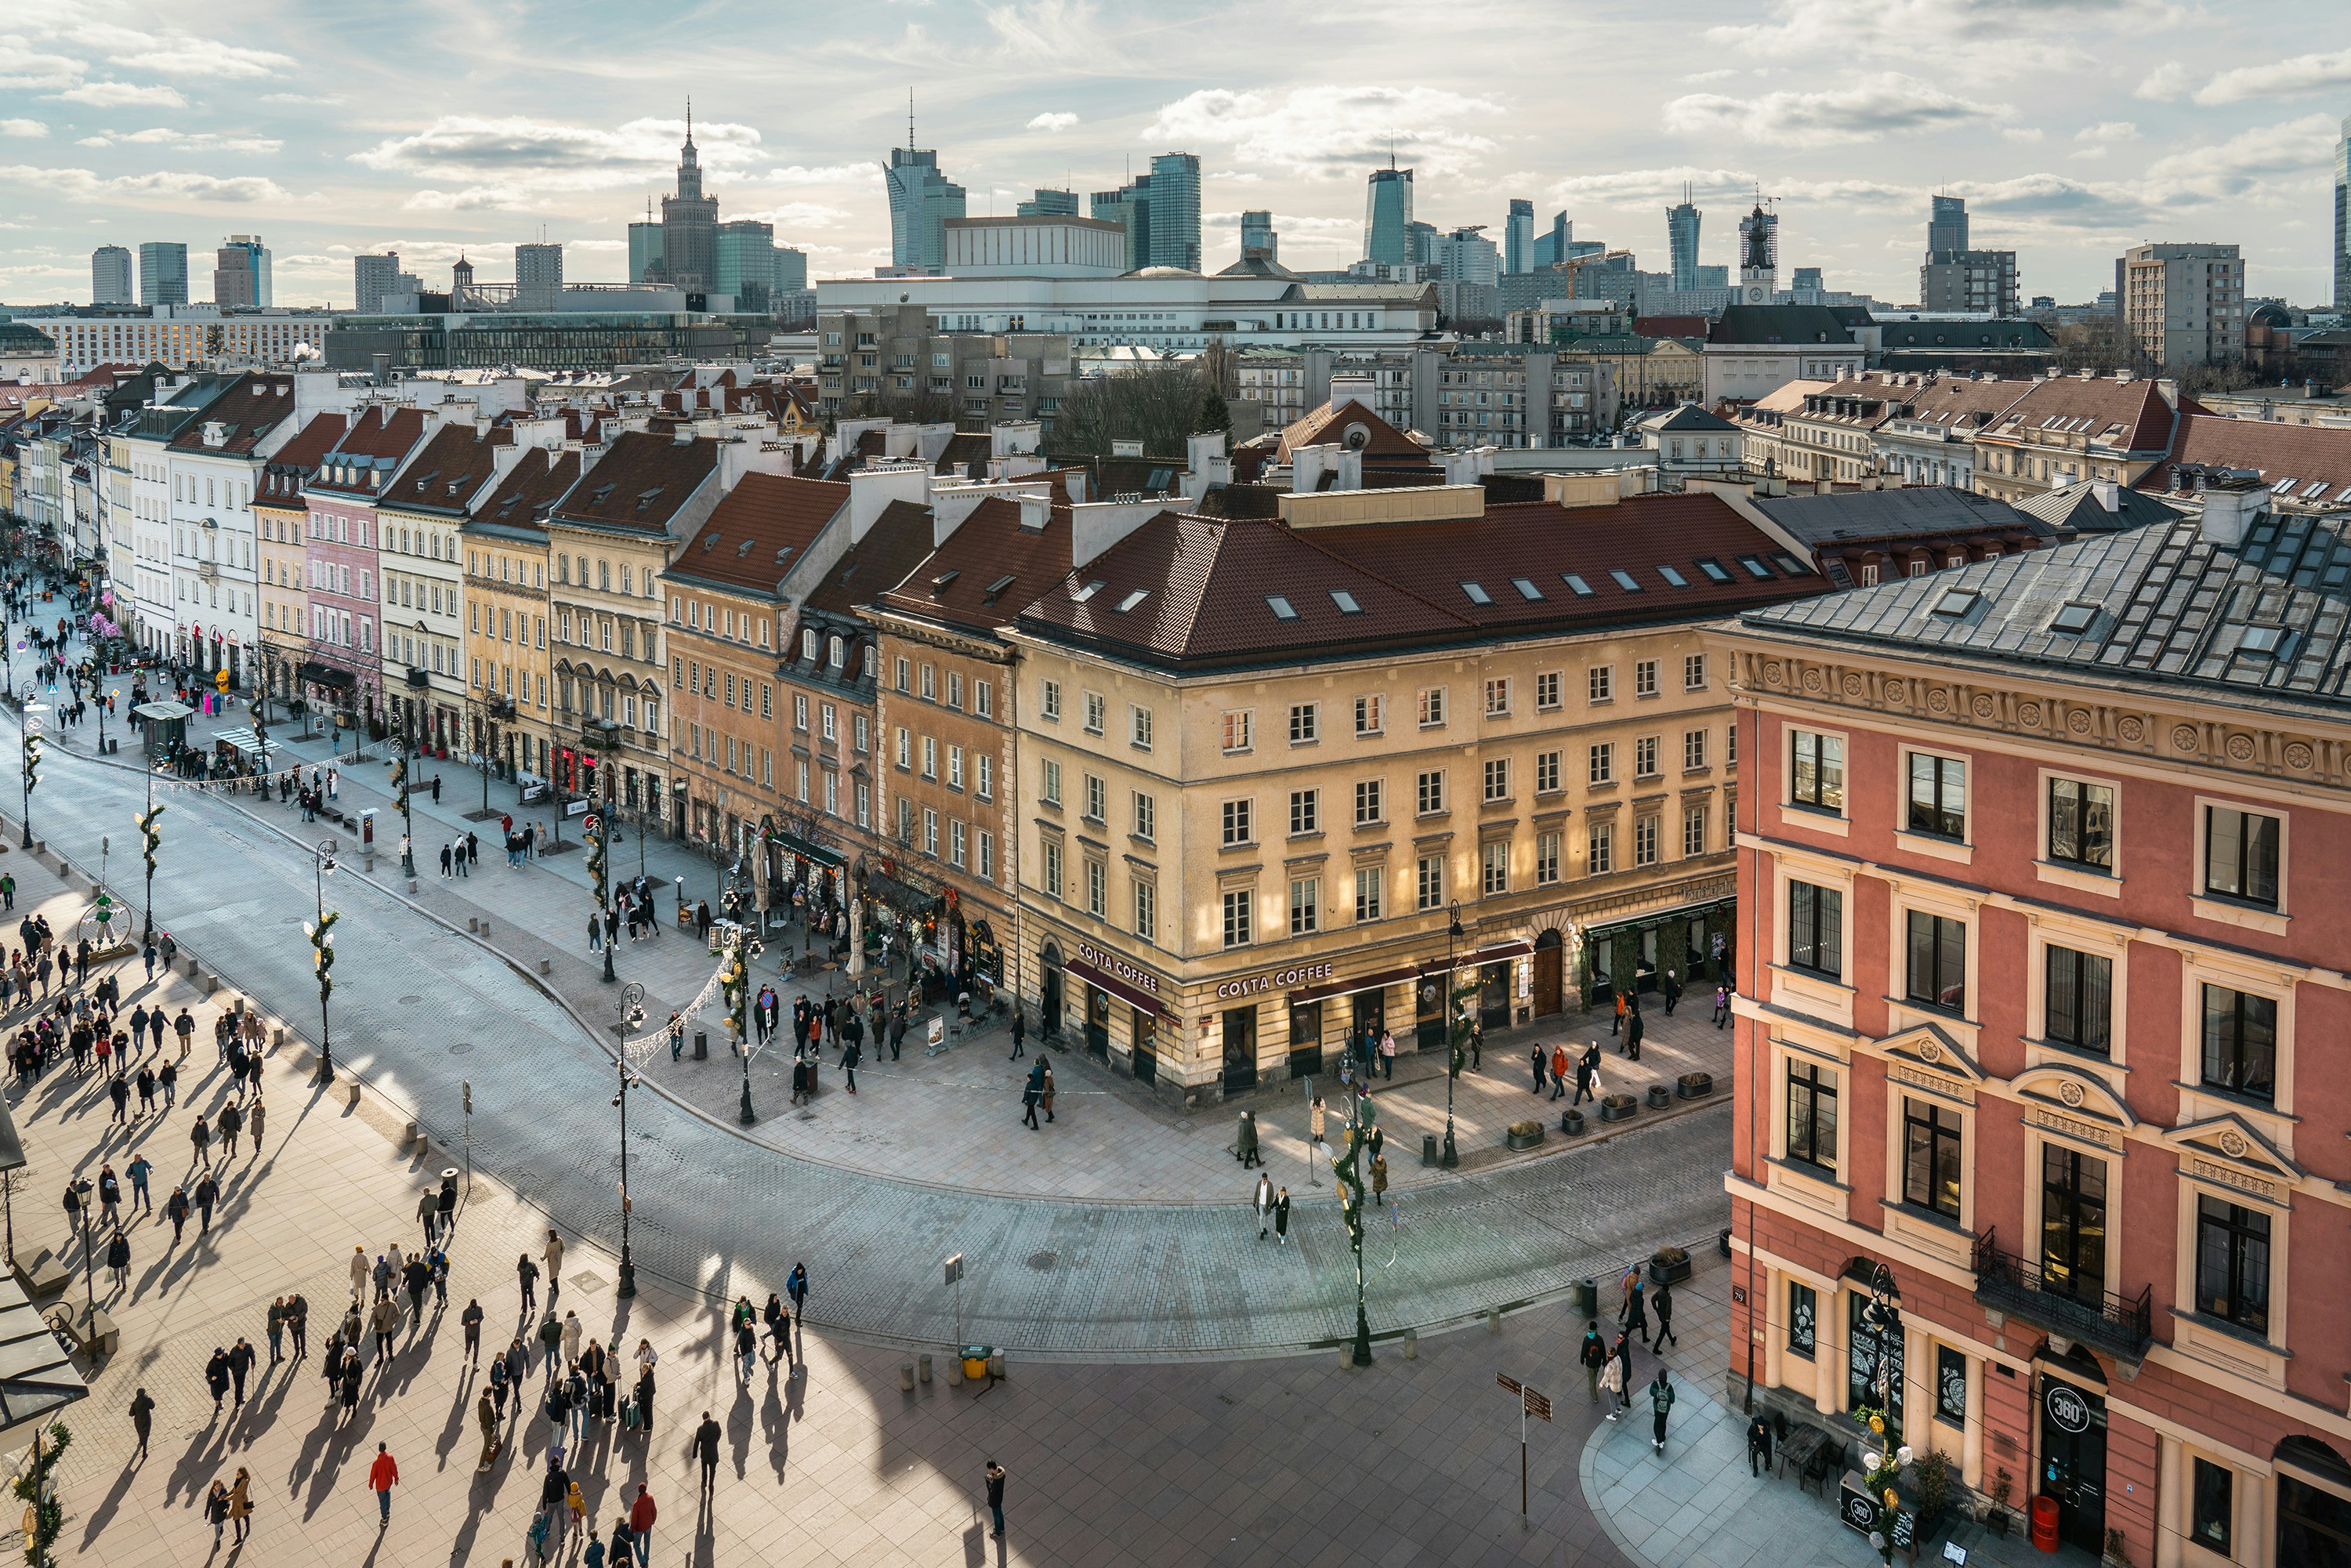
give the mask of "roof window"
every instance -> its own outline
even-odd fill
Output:
[[[1527,601],[1543,601],[1546,597],[1532,580],[1524,577],[1514,577],[1511,580],[1513,585]]]
[[[1138,589],[1131,591],[1121,600],[1115,608],[1122,613],[1130,612],[1143,603],[1148,597],[1149,590]]]
[[[2095,622],[2099,611],[2097,605],[2077,601],[2070,601],[2060,607],[2050,626],[2051,632],[2066,635],[2077,636],[2086,633]]]
[[[1330,591],[1330,595],[1334,604],[1343,614],[1353,615],[1364,613],[1363,608],[1353,593],[1347,590],[1334,589]]]
[[[1793,578],[1810,575],[1810,568],[1792,556],[1783,552],[1775,552],[1771,559],[1785,575]]]
[[[1562,574],[1562,579],[1578,596],[1593,596],[1596,592],[1583,577],[1576,573],[1567,572]]]
[[[2244,628],[2239,639],[2240,652],[2274,658],[2284,658],[2290,650],[2294,634],[2285,627],[2274,625],[2262,625]]]
[[[1761,558],[1753,555],[1744,555],[1737,558],[1740,565],[1747,570],[1753,578],[1760,580],[1769,580],[1772,575],[1769,568],[1765,566]]]
[[[1459,583],[1461,589],[1473,604],[1483,606],[1492,604],[1492,599],[1479,582],[1464,580]]]
[[[1610,575],[1621,589],[1628,592],[1638,592],[1643,591],[1642,586],[1629,572],[1620,569],[1610,569]]]
[[[1963,619],[1975,606],[1980,597],[1975,591],[1967,589],[1953,589],[1943,593],[1933,607],[1932,614],[1950,619]]]
[[[1656,569],[1669,585],[1677,588],[1684,588],[1689,586],[1687,579],[1673,566],[1661,564]]]
[[[1282,621],[1293,621],[1299,619],[1299,613],[1287,597],[1280,595],[1267,595],[1266,601],[1277,618]]]
[[[1731,574],[1717,560],[1711,558],[1698,559],[1695,564],[1714,583],[1729,583],[1732,580]]]
[[[1088,601],[1107,584],[1102,580],[1094,580],[1072,594],[1073,601],[1082,603]]]
[[[2273,483],[2270,487],[2273,494],[2283,494],[2291,490],[2297,483],[2296,478],[2289,476]]]
[[[1006,574],[996,580],[988,585],[984,593],[984,603],[993,604],[998,597],[1017,580],[1016,574]]]

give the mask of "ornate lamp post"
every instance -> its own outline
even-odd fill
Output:
[[[30,850],[33,844],[29,817],[29,798],[37,783],[41,750],[37,715],[47,711],[46,705],[28,701],[23,706],[24,724],[22,774],[23,826],[22,849]]]
[[[1367,1317],[1363,1251],[1367,1215],[1367,1196],[1360,1166],[1377,1113],[1369,1095],[1355,1096],[1345,1128],[1346,1145],[1344,1158],[1332,1167],[1349,1237],[1355,1277],[1356,1322],[1351,1360],[1357,1366],[1371,1365],[1373,1359]]]
[[[587,846],[587,868],[590,875],[601,922],[610,910],[610,891],[606,848],[606,830],[603,815],[592,811],[584,819],[583,827]],[[608,984],[617,979],[612,958],[611,934],[607,929],[602,939],[604,957],[602,978]]]
[[[1463,1068],[1466,1030],[1460,990],[1457,983],[1458,947],[1464,934],[1458,900],[1448,905],[1448,966],[1446,977],[1448,1054],[1447,1086],[1447,1124],[1439,1164],[1446,1168],[1456,1168],[1458,1164],[1455,1122],[1455,1084]]]
[[[750,935],[747,928],[737,922],[726,972],[722,978],[722,989],[728,1006],[727,1027],[734,1037],[733,1045],[743,1065],[738,1122],[748,1126],[756,1121],[748,1077],[748,1065],[753,1052],[747,1014],[750,998],[748,959],[763,951],[763,944]]]
[[[334,1081],[329,1003],[332,985],[330,972],[334,960],[332,928],[340,915],[325,911],[323,904],[323,877],[336,869],[337,841],[329,837],[314,847],[317,922],[305,929],[314,947],[314,968],[319,981],[321,1013],[321,1058],[318,1082],[324,1085]]]
[[[626,1119],[626,1095],[638,1081],[629,1067],[626,1044],[628,1030],[643,1023],[645,989],[642,984],[632,982],[625,986],[616,1005],[620,1016],[619,1042],[616,1046],[618,1089],[612,1102],[620,1116],[620,1191],[622,1236],[616,1295],[624,1300],[635,1295],[635,1273],[630,1241],[630,1219],[632,1204],[628,1189],[628,1166]]]

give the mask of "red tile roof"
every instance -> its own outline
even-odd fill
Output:
[[[983,631],[1009,623],[1023,608],[1065,580],[1071,567],[1071,515],[1067,506],[1053,507],[1042,529],[1022,528],[1022,507],[1017,500],[992,497],[981,502],[946,539],[876,602],[882,607],[934,622]]]
[[[169,444],[171,449],[185,453],[211,453],[226,455],[250,455],[256,444],[295,414],[291,376],[250,372],[238,376],[201,409]],[[207,426],[225,426],[225,440],[216,445],[206,440]]]
[[[498,445],[468,422],[443,425],[379,497],[381,505],[455,515],[464,514],[482,486],[494,474]]]
[[[355,485],[344,483],[336,476],[340,460],[345,457],[368,460],[389,459],[392,470],[425,439],[427,418],[420,409],[382,404],[362,410],[308,483],[313,490],[375,499],[381,492],[363,482]]]
[[[273,467],[307,471],[315,467],[342,437],[347,426],[346,416],[340,413],[321,413],[315,414],[269,460]]]
[[[2278,492],[2279,497],[2315,504],[2322,499],[2332,500],[2351,491],[2351,430],[2230,418],[2207,412],[2183,413],[2179,436],[2168,459],[2153,465],[2136,488],[2160,493],[2171,488],[2173,466],[2179,462],[2257,470],[2273,487],[2292,479],[2294,485]]]
[[[493,488],[482,496],[471,511],[469,523],[533,529],[544,533],[543,516],[579,479],[582,459],[577,451],[526,449],[513,469]]]
[[[1992,439],[2038,439],[2043,434],[2085,435],[2099,445],[2133,452],[2160,452],[2170,444],[2175,414],[2153,381],[2117,382],[2109,378],[2064,377],[2039,381],[1983,432]],[[2191,401],[2183,400],[2183,409],[2196,408]]]
[[[1296,447],[1335,443],[1351,445],[1350,427],[1362,426],[1360,447],[1367,462],[1428,464],[1427,450],[1372,409],[1352,400],[1344,404],[1327,404],[1293,422],[1281,432],[1276,459],[1286,464]]]
[[[847,484],[754,473],[745,476],[680,551],[665,577],[773,595],[780,580],[826,526],[847,505],[851,490]]]
[[[836,614],[848,614],[899,584],[930,552],[934,523],[929,507],[912,502],[895,499],[887,505],[864,535],[803,598],[807,608]]]
[[[673,517],[713,474],[718,464],[716,442],[702,437],[680,444],[665,433],[647,431],[621,434],[556,510],[551,520],[596,528],[664,534]]]

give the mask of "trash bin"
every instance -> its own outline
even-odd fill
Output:
[[[1595,1279],[1586,1278],[1576,1281],[1572,1288],[1573,1313],[1590,1319],[1597,1316],[1597,1282]]]
[[[2038,1551],[2053,1553],[2058,1550],[2060,1517],[2058,1500],[2050,1497],[2035,1497],[2031,1502],[2031,1535],[2033,1547]]]
[[[698,1030],[695,1032],[693,1055],[695,1061],[705,1061],[708,1059],[707,1031]]]
[[[960,1352],[964,1375],[968,1379],[977,1380],[985,1379],[988,1375],[988,1361],[990,1354],[988,1347],[975,1345],[967,1345]]]
[[[1432,1133],[1425,1133],[1422,1139],[1421,1164],[1425,1166],[1435,1166],[1437,1162],[1437,1136]]]

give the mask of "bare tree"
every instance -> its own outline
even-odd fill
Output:
[[[1113,440],[1141,440],[1145,455],[1180,457],[1185,454],[1186,439],[1202,429],[1203,402],[1209,386],[1198,369],[1189,362],[1159,362],[1133,371],[1086,380],[1063,398],[1053,429],[1055,448],[1070,455],[1110,455]]]

